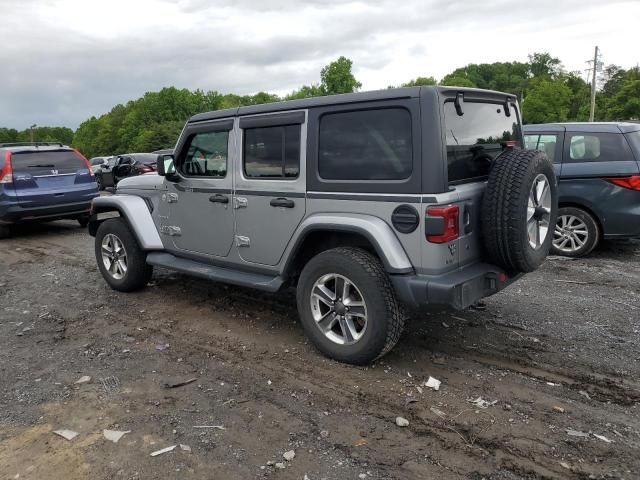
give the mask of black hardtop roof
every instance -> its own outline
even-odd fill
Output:
[[[524,133],[531,132],[544,132],[542,131],[558,132],[569,131],[567,132],[616,133],[626,133],[640,130],[640,123],[624,122],[567,122],[564,123],[530,124],[524,126]]]
[[[465,95],[465,99],[471,99],[475,97],[480,97],[500,102],[508,100],[512,102],[516,102],[516,96],[506,93],[472,88],[452,87],[420,86],[418,87],[408,87],[326,96],[315,97],[249,106],[240,107],[197,114],[191,117],[188,122],[198,122],[240,116],[304,109],[316,107],[384,100],[418,97],[425,94],[451,96],[461,92]]]

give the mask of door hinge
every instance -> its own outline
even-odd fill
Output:
[[[177,226],[162,225],[159,231],[163,234],[171,236],[180,236],[181,234],[181,228]]]
[[[239,197],[235,196],[234,199],[234,209],[245,208],[247,207],[248,202],[247,198],[243,197]]]
[[[178,194],[174,193],[169,193],[161,195],[163,200],[164,200],[168,203],[176,203],[178,200]]]
[[[250,238],[246,236],[237,235],[235,236],[236,246],[239,247],[249,247],[250,245]]]

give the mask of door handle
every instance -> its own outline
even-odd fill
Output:
[[[215,203],[229,204],[229,197],[221,194],[217,194],[209,197],[209,201]]]
[[[270,201],[270,205],[274,207],[294,208],[295,204],[294,201],[286,198],[275,198]]]

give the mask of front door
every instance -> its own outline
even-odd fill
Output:
[[[305,167],[305,150],[306,129],[304,112],[293,112],[286,114],[276,114],[241,118],[239,122],[239,133],[241,137],[241,149],[240,168],[235,172],[236,184],[234,204],[236,215],[236,242],[241,258],[250,263],[273,266],[278,264],[296,228],[303,218],[306,210],[305,190],[306,186]]]
[[[181,146],[175,150],[180,154],[175,160],[176,170],[180,177],[180,182],[168,182],[168,188],[165,199],[169,207],[169,217],[161,227],[161,233],[171,237],[175,250],[182,253],[213,257],[227,257],[233,243],[234,227],[234,212],[232,202],[232,193],[234,145],[233,120],[225,120],[189,127],[182,137]]]

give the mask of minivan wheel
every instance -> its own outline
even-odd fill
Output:
[[[323,252],[312,258],[305,266],[299,278],[297,289],[297,304],[302,325],[309,339],[324,355],[339,361],[355,364],[367,364],[389,352],[399,339],[404,327],[405,317],[386,272],[378,259],[366,251],[358,248],[340,247]]]
[[[599,240],[599,226],[591,214],[579,208],[573,207],[564,207],[559,209],[557,221],[555,226],[554,235],[551,251],[551,254],[572,257],[579,257],[587,255],[595,248]]]
[[[556,221],[558,192],[553,166],[544,153],[536,151],[516,150],[507,150],[495,159],[490,172],[482,204],[482,228],[485,247],[492,262],[510,272],[531,272],[540,266],[549,252],[552,241],[552,229]]]
[[[151,278],[153,268],[146,263],[146,254],[140,247],[125,220],[121,218],[112,218],[101,223],[96,233],[95,242],[95,254],[98,266],[105,280],[116,291],[129,292],[143,288]]]

